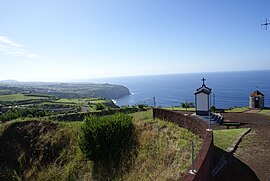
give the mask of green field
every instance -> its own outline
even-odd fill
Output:
[[[7,93],[10,91],[8,90],[0,90],[1,95],[2,94]]]
[[[75,104],[84,103],[85,101],[80,100],[82,99],[69,99],[64,98],[60,99],[54,102],[61,103]]]
[[[104,103],[108,101],[104,99],[95,98],[91,98],[79,99],[69,99],[63,98],[61,99],[60,99],[54,102],[62,103],[75,104],[87,105],[85,104],[91,103],[95,104],[100,103]]]
[[[48,97],[40,96],[42,97],[36,96],[27,95],[21,94],[12,94],[8,95],[4,95],[0,96],[0,101],[21,101],[26,100],[41,99],[48,99]]]

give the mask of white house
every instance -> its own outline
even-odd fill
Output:
[[[194,92],[195,98],[195,102],[196,114],[199,115],[204,116],[209,115],[210,111],[210,99],[211,89],[206,86],[205,83],[206,78],[203,78],[202,81],[203,83],[201,87],[197,89],[195,93]]]

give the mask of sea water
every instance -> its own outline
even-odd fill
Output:
[[[251,93],[257,89],[265,95],[265,106],[270,107],[270,70],[266,70],[264,71],[253,71],[231,72],[209,73],[201,73],[165,75],[141,76],[98,79],[94,82],[103,83],[119,84],[128,87],[132,95],[117,99],[114,100],[116,104],[120,106],[142,104],[153,105],[154,101],[153,97],[155,97],[157,107],[158,106],[167,107],[176,106],[180,106],[182,102],[195,102],[194,91],[203,85],[201,80],[204,76],[206,86],[212,89],[211,100],[211,104],[219,108],[224,108],[248,106],[250,93]]]

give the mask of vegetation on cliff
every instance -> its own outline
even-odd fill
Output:
[[[30,83],[26,82],[6,83],[0,82],[0,95],[16,94],[21,93],[25,94],[44,95],[50,95],[55,96],[61,98],[85,98],[92,97],[110,99],[115,99],[130,95],[129,89],[121,85],[106,84],[84,83],[36,83],[34,82]]]

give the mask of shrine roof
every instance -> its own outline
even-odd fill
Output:
[[[204,92],[202,93],[211,94],[211,89],[206,86],[205,85],[204,83],[200,88],[196,89],[196,92],[194,93],[195,95]]]
[[[249,95],[252,97],[264,96],[264,94],[263,94],[258,90],[255,91]]]

